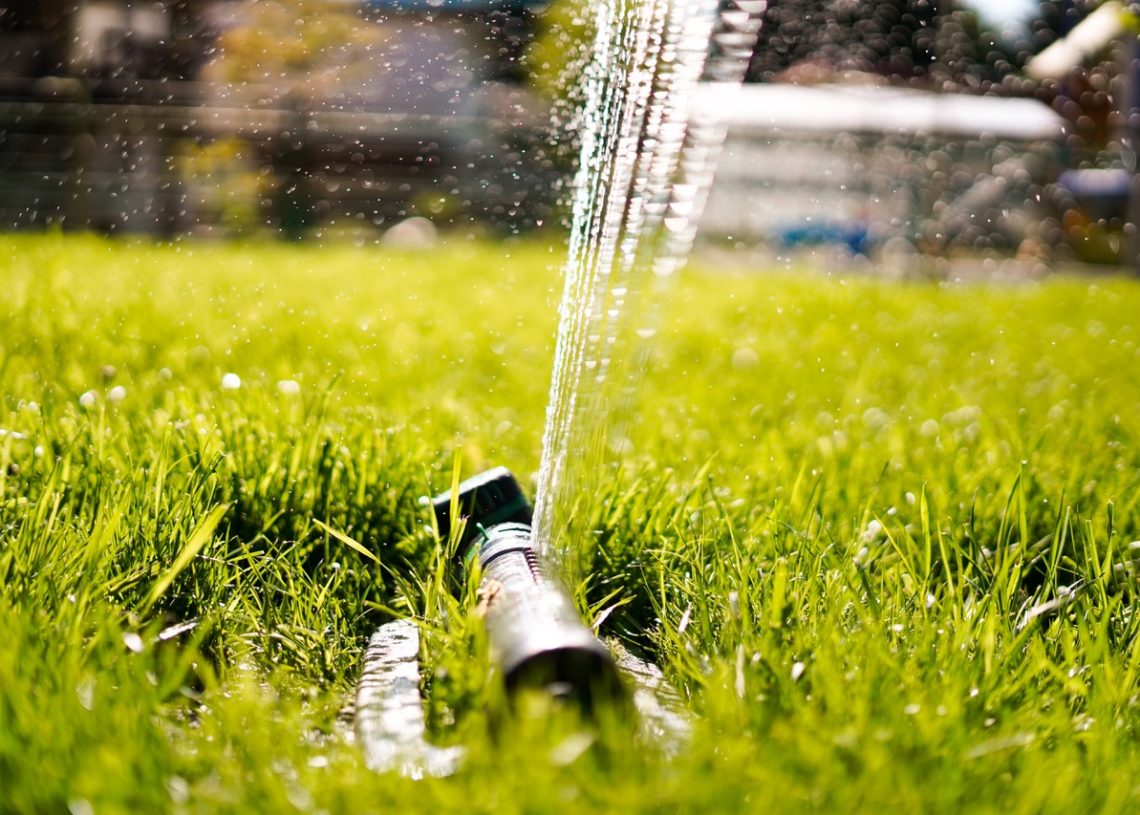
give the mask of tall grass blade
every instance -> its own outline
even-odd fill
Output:
[[[161,575],[154,584],[140,608],[140,613],[145,615],[163,595],[177,577],[212,539],[215,531],[229,508],[229,504],[219,504],[210,511],[189,536],[185,544],[169,569]]]

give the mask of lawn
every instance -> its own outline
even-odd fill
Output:
[[[1134,612],[1140,558],[1140,333],[1140,283],[1118,278],[1055,279],[1024,285],[952,285],[824,275],[820,270],[687,270],[664,307],[620,468],[598,473],[585,506],[592,539],[581,544],[588,571],[576,594],[606,635],[639,645],[660,662],[693,717],[693,738],[676,756],[613,721],[592,730],[567,716],[506,718],[470,593],[455,600],[442,588],[441,547],[419,498],[448,487],[456,460],[465,474],[503,463],[529,484],[538,464],[557,306],[559,245],[454,242],[432,252],[400,254],[374,248],[131,242],[54,235],[0,237],[0,811],[95,813],[169,811],[483,812],[690,811],[1121,812],[1140,806],[1140,616]],[[366,770],[344,712],[369,632],[396,614],[424,621],[429,723],[436,740],[468,746],[464,768],[451,778],[416,781]],[[341,541],[346,535],[368,549],[376,561]]]

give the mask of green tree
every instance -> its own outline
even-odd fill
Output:
[[[356,12],[330,0],[259,0],[241,4],[241,23],[221,34],[218,56],[207,70],[207,78],[229,82],[273,84],[303,96],[316,96],[326,92],[353,71],[353,52],[373,48],[383,43],[388,36],[383,27],[364,19]]]

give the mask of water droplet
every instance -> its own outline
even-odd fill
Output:
[[[94,694],[96,689],[96,684],[94,679],[88,676],[80,680],[76,687],[76,694],[79,702],[82,707],[89,711],[93,709]]]
[[[733,368],[739,370],[746,370],[754,368],[759,364],[759,355],[752,348],[746,347],[740,347],[734,351],[731,362]]]

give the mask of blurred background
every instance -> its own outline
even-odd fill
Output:
[[[341,236],[411,245],[430,244],[440,230],[507,235],[560,226],[563,196],[574,162],[575,73],[590,29],[579,3],[556,0],[0,0],[0,228],[207,236],[273,235],[292,240]],[[1140,206],[1133,144],[1140,128],[1139,7],[1110,0],[770,0],[743,94],[730,99],[714,84],[700,95],[700,114],[727,122],[729,139],[700,233],[707,252],[749,252],[784,260],[804,253],[885,270],[919,268],[951,259],[960,267],[1034,276],[1060,263],[1140,268]]]

